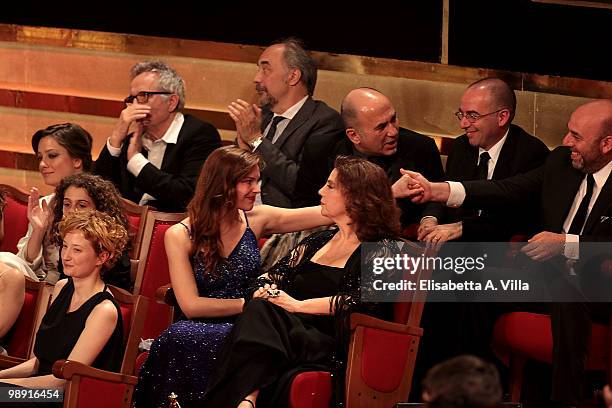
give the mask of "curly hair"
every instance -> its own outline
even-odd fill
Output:
[[[400,223],[399,219],[400,213],[392,194],[390,181],[382,168],[362,158],[347,156],[338,156],[335,161],[334,167],[337,172],[338,181],[345,200],[347,213],[355,225],[356,234],[359,240],[363,242],[399,237],[400,231]]]
[[[202,256],[206,266],[206,270],[214,274],[217,266],[223,259],[221,255],[222,245],[220,230],[220,219],[228,211],[233,211],[236,207],[236,185],[243,178],[256,166],[262,167],[262,163],[258,155],[233,146],[226,146],[215,150],[208,157],[201,171],[196,187],[194,196],[188,206],[188,213],[190,220],[193,243],[190,256]]]
[[[74,231],[78,231],[82,232],[85,238],[90,241],[95,252],[99,255],[104,252],[108,253],[109,257],[103,266],[103,269],[109,270],[121,256],[128,242],[128,234],[126,229],[115,217],[97,210],[89,210],[75,212],[68,214],[58,225],[60,235],[63,240],[67,234]]]
[[[63,209],[63,203],[66,191],[70,186],[84,189],[92,200],[96,210],[107,214],[114,218],[126,229],[128,229],[128,222],[122,210],[120,194],[112,183],[99,176],[86,173],[82,173],[65,177],[56,188],[53,199],[51,203],[51,210],[53,215],[53,219],[51,225],[51,238],[56,244],[61,246],[62,240],[59,233],[58,225],[64,216]]]

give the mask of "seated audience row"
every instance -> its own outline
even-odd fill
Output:
[[[543,143],[512,123],[516,110],[515,92],[501,79],[485,78],[467,86],[455,114],[465,134],[455,139],[444,174],[438,149],[431,138],[400,127],[394,103],[374,88],[354,88],[342,101],[340,114],[313,97],[317,76],[316,64],[297,40],[290,39],[268,47],[260,56],[254,81],[259,100],[257,106],[238,99],[227,107],[237,129],[237,147],[220,148],[220,136],[214,127],[182,112],[185,104],[185,85],[178,73],[160,60],[135,64],[126,105],[94,168],[96,173],[113,182],[124,197],[166,211],[181,212],[188,208],[189,218],[168,230],[166,241],[172,283],[184,317],[156,340],[143,370],[136,399],[139,406],[162,405],[169,391],[179,392],[186,404],[231,400],[233,405],[253,406],[261,388],[264,401],[268,398],[267,387],[285,371],[250,357],[243,361],[228,350],[241,350],[242,337],[273,317],[292,326],[273,325],[264,333],[316,326],[317,356],[290,357],[283,368],[323,362],[342,338],[341,332],[332,332],[329,316],[316,323],[289,315],[303,306],[306,314],[341,315],[358,301],[351,260],[364,239],[383,240],[400,236],[392,210],[385,221],[375,217],[387,204],[368,202],[398,197],[402,228],[414,225],[413,237],[438,247],[446,241],[505,241],[517,234],[526,235],[530,242],[521,251],[538,263],[554,258],[580,266],[576,243],[593,240],[609,242],[609,179],[612,157],[612,110],[607,100],[586,103],[572,114],[563,146],[550,153]],[[115,188],[107,181],[85,174],[92,169],[91,136],[76,124],[62,124],[38,131],[31,140],[45,183],[56,188],[55,195],[40,198],[37,189],[30,190],[27,235],[20,241],[18,255],[0,253],[0,289],[14,300],[0,326],[0,339],[19,312],[24,275],[54,283],[62,275],[58,231],[63,216],[78,209],[98,209],[126,226]],[[448,356],[470,350],[488,357],[489,339],[497,310],[427,305],[424,317],[425,331],[415,381],[439,358],[437,341],[460,334]],[[553,332],[556,349],[565,351],[555,354],[552,401],[573,405],[580,401],[579,380],[582,376],[592,305],[560,305],[551,316],[563,325]],[[129,286],[129,258],[124,256],[115,275],[105,277],[124,287]],[[261,236],[323,227],[310,238],[302,239],[312,231],[277,236],[267,241],[260,258],[256,243]],[[249,280],[267,271],[250,303]],[[320,283],[324,272],[338,274],[329,288]],[[474,325],[474,330],[454,329],[443,321]],[[234,379],[233,367],[254,367]],[[243,311],[260,316],[252,321],[239,316]],[[240,393],[226,391],[227,384],[239,384]],[[579,331],[578,341],[566,342],[570,332]],[[263,203],[283,208],[254,205],[260,191]],[[609,317],[605,304],[596,314]],[[354,174],[359,174],[361,186],[352,184]],[[428,183],[445,179],[464,183]],[[292,356],[290,340],[284,352]],[[269,339],[262,339],[262,356]],[[317,283],[309,286],[303,280],[315,279]],[[296,208],[321,203],[323,207]],[[457,208],[465,199],[468,209]],[[218,359],[217,371],[214,375],[213,362]]]

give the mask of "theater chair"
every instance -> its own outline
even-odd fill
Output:
[[[4,184],[0,184],[0,190],[6,191],[6,207],[4,210],[4,238],[0,245],[0,252],[8,252],[17,253],[17,244],[22,237],[25,236],[28,228],[27,210],[28,202],[28,193],[22,191],[12,186]]]
[[[497,321],[493,333],[492,346],[497,356],[508,366],[510,371],[509,382],[509,388],[511,395],[511,401],[516,402],[520,401],[523,378],[523,371],[527,360],[531,359],[541,362],[552,364],[552,353],[553,343],[551,327],[551,320],[549,315],[525,312],[513,312],[502,315]],[[596,323],[592,325],[589,352],[585,366],[587,371],[608,371],[608,378],[612,372],[611,359],[611,347],[610,336],[612,325],[608,326]]]
[[[407,399],[410,390],[419,341],[423,331],[419,326],[425,300],[424,293],[420,292],[412,297],[410,302],[395,302],[394,307],[394,322],[384,321],[364,314],[354,313],[350,319],[351,340],[347,359],[346,386],[346,408],[367,407],[393,407],[396,403]],[[289,408],[328,408],[332,399],[333,389],[330,371],[310,371],[297,374],[291,386],[288,404]],[[156,295],[158,301],[163,302],[174,307],[179,307],[170,284],[158,288]],[[405,243],[404,250],[412,256],[421,256],[423,249],[412,243]],[[431,270],[423,269],[408,278],[412,280],[427,279],[431,276]],[[427,252],[425,256],[432,256],[434,252]]]
[[[128,222],[129,231],[128,231],[131,241],[130,258],[136,260],[140,259],[140,254],[142,239],[144,235],[144,230],[147,214],[151,208],[145,205],[143,206],[136,204],[131,201],[121,197],[121,205]]]
[[[45,298],[43,289],[46,283],[33,280],[25,276],[26,285],[25,290],[24,304],[16,321],[11,329],[4,338],[9,358],[0,356],[0,367],[10,367],[20,363],[28,359],[34,343],[37,328],[36,323],[38,319],[40,310],[44,310],[43,303],[49,300]]]
[[[345,402],[347,408],[366,407],[391,407],[408,398],[419,342],[423,331],[419,326],[425,299],[424,292],[415,293],[413,298],[394,303],[394,322],[389,322],[358,313],[353,314],[350,321],[351,339],[347,361],[347,368],[345,386]],[[323,371],[313,371],[298,374],[293,381],[290,391],[289,400],[289,408],[321,408],[329,406],[332,396],[332,382],[330,373]],[[412,243],[406,242],[403,250],[411,256],[420,256],[423,252],[422,248]],[[428,279],[431,275],[431,269],[422,269],[413,275],[404,277],[411,280]],[[428,250],[424,256],[433,256],[435,252]]]
[[[53,366],[53,376],[66,380],[64,395],[64,408],[78,408],[117,407],[126,408],[130,407],[133,391],[138,379],[134,375],[134,368],[143,326],[149,300],[142,296],[131,294],[124,290],[113,286],[109,287],[120,307],[123,321],[124,339],[125,348],[120,373],[116,373],[98,369],[71,360],[57,360]]]
[[[164,243],[164,237],[166,230],[186,217],[186,213],[168,213],[149,211],[146,218],[143,238],[134,289],[134,293],[142,295],[150,299],[149,309],[145,319],[142,335],[142,339],[155,338],[173,322],[173,309],[167,305],[154,302],[156,289],[170,282],[168,263]]]

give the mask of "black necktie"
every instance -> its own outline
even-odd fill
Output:
[[[587,190],[585,195],[582,200],[569,229],[567,234],[580,234],[587,218],[588,207],[591,200],[595,181],[593,176],[590,172],[587,176]]]
[[[280,116],[275,116],[272,120],[271,126],[270,127],[266,135],[266,138],[271,141],[273,141],[277,129],[278,123],[287,118]]]
[[[480,159],[477,168],[477,179],[482,180],[486,180],[488,177],[488,163],[490,159],[490,157],[489,153],[485,151],[486,152],[484,152],[480,154]]]

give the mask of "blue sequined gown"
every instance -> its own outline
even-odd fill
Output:
[[[203,398],[208,379],[216,361],[217,355],[232,327],[235,316],[220,318],[183,319],[173,324],[153,342],[148,358],[141,370],[134,398],[136,407],[168,407],[168,394],[175,392],[183,408],[194,406]],[[224,263],[218,267],[218,273],[213,276],[205,271],[202,260],[192,262],[199,294],[203,297],[220,298],[243,298],[251,280],[259,274],[260,257],[256,238],[247,221],[247,227],[239,242]]]

